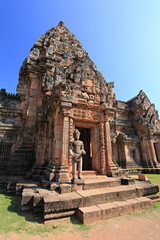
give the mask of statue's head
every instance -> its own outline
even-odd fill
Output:
[[[74,134],[74,138],[75,140],[79,140],[80,134],[79,130],[77,129],[75,129]]]

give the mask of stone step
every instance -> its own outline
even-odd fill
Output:
[[[50,194],[44,196],[43,198],[44,204],[44,220],[46,219],[50,219],[54,216],[52,215],[58,213],[62,212],[61,216],[68,211],[76,210],[77,208],[84,207],[88,207],[109,202],[120,201],[131,199],[144,196],[156,194],[159,190],[158,186],[145,183],[141,184],[137,184],[125,186],[121,186],[106,188],[102,188],[94,190],[85,190],[87,191],[82,190],[80,191],[63,194],[62,195],[54,193],[48,193]]]
[[[88,224],[102,220],[111,218],[128,214],[132,212],[139,212],[153,207],[152,201],[149,199],[145,197],[138,197],[140,198],[130,199],[125,201],[108,203],[100,204],[94,206],[78,208],[77,213],[78,219],[84,224]]]
[[[97,176],[97,172],[93,170],[83,170],[82,173],[83,178],[90,177],[96,177]],[[78,171],[76,171],[76,175],[78,176]]]
[[[55,182],[51,182],[44,180],[42,180],[42,187],[47,189],[49,184],[49,188],[51,191],[57,189],[55,190],[62,194],[65,193],[73,191],[71,190],[75,188],[76,188],[76,192],[78,190],[84,190],[95,189],[111,187],[119,186],[124,183],[121,182],[123,181],[119,178],[111,178],[104,176],[97,176],[93,178],[84,178],[84,182],[77,185],[76,186],[70,183],[68,183],[64,184]],[[127,184],[123,184],[125,185],[128,185],[128,181]]]
[[[85,179],[85,182],[82,189],[84,190],[95,189],[104,188],[111,187],[120,186],[121,184],[121,179],[119,178],[120,179],[106,177],[102,177],[98,178],[99,177],[92,179]]]

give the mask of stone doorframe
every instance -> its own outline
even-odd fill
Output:
[[[75,120],[71,119],[73,120],[70,120],[71,125],[70,130],[70,142],[73,138],[73,133],[76,127],[85,128],[91,129],[90,130],[91,137],[92,155],[92,170],[94,170],[100,173],[100,155],[99,146],[100,148],[99,139],[99,124],[97,123],[89,123]],[[72,172],[72,159],[70,155],[69,158],[69,171]]]
[[[106,110],[106,111],[101,110],[100,112],[95,109],[87,109],[79,107],[66,108],[66,106],[62,108],[63,115],[62,140],[62,151],[61,164],[58,171],[57,170],[56,179],[59,181],[63,181],[67,179],[67,177],[72,176],[72,158],[69,152],[69,144],[73,139],[73,134],[75,126],[91,128],[92,143],[95,147],[93,151],[93,169],[97,170],[101,174],[111,176],[113,171],[117,170],[117,169],[112,160],[112,151],[110,133],[110,127],[109,120],[111,115],[113,115],[113,111]],[[67,171],[68,173],[70,175],[67,175]]]

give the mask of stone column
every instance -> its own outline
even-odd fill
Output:
[[[123,142],[124,148],[124,164],[126,167],[127,169],[127,161],[129,160],[128,155],[128,150],[129,152],[128,148],[127,143],[126,141]]]
[[[51,118],[49,118],[48,126],[47,131],[48,132],[47,135],[47,140],[48,148],[47,155],[47,159],[46,159],[49,163],[50,159],[51,145]]]
[[[69,143],[68,145],[69,141],[68,142],[69,138],[69,118],[68,116],[64,116],[63,123],[63,128],[62,143],[62,164],[68,166],[68,155]]]
[[[145,151],[145,147],[143,137],[140,141],[141,152],[142,156],[142,165],[143,167],[147,167],[148,165],[147,156]]]
[[[68,160],[69,142],[69,110],[65,109],[62,110],[63,114],[63,124],[62,141],[62,150],[61,165],[59,165],[57,169],[56,180],[62,182],[64,182],[69,180],[69,171]]]
[[[104,122],[100,122],[102,123],[99,123],[99,129],[100,145],[100,173],[102,174],[106,174],[106,165],[105,150],[105,145],[104,130]]]
[[[152,167],[152,160],[150,152],[149,145],[147,137],[143,137],[143,139],[141,141],[141,147],[143,159],[144,165],[146,165],[146,167]]]
[[[34,73],[31,73],[29,74],[31,83],[29,91],[29,97],[27,109],[26,116],[25,115],[26,119],[24,129],[23,138],[23,142],[28,144],[32,144],[34,140],[33,137],[33,136],[35,129],[35,125],[37,114],[38,97],[39,93],[39,84],[38,86],[39,80],[39,76]]]
[[[117,170],[117,168],[113,162],[112,157],[112,148],[110,134],[110,127],[109,122],[110,114],[109,116],[108,111],[106,111],[105,114],[105,141],[106,154],[107,166],[107,175],[111,176],[113,171]]]
[[[73,139],[73,130],[74,132],[73,125],[73,120],[70,116],[69,123],[69,144]],[[68,153],[69,154],[68,161],[69,169],[69,173],[72,174],[72,156]]]
[[[151,168],[152,166],[153,168],[152,156],[151,155],[149,142],[147,137],[145,141],[146,141],[146,147],[147,145],[146,149],[148,160]]]

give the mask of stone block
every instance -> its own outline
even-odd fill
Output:
[[[83,199],[80,195],[75,192],[70,192],[72,193],[61,194],[63,195],[58,195],[55,193],[50,194],[52,195],[48,195],[44,196],[44,212],[47,213],[62,211],[73,209],[84,206],[83,205]]]
[[[122,178],[121,180],[121,184],[124,185],[131,185],[135,183],[134,179],[132,178]]]
[[[149,208],[152,208],[153,206],[152,200],[146,197],[142,197],[135,199],[141,202],[142,209],[145,210]]]
[[[72,179],[72,182],[73,184],[82,185],[86,182],[85,181],[84,179]]]
[[[99,207],[101,209],[102,219],[107,219],[112,218],[118,216],[119,216],[119,210],[118,208],[115,204],[111,203],[103,203],[105,204],[100,204],[96,206]]]
[[[51,191],[55,191],[59,189],[60,183],[56,182],[54,182],[50,184],[50,189]]]
[[[33,198],[34,192],[29,190],[27,191],[23,191],[22,196],[21,204],[23,205],[32,204],[33,202]]]
[[[22,193],[21,206],[22,211],[26,211],[34,209],[33,208],[34,191],[33,191],[29,189],[24,189]]]
[[[124,200],[133,198],[137,197],[137,192],[135,188],[130,188],[128,189],[118,189],[117,194],[117,200]],[[116,201],[116,198],[115,199]]]
[[[136,190],[137,194],[138,197],[142,197],[144,194],[144,188],[140,186],[136,186]]]
[[[60,184],[60,193],[63,194],[63,193],[67,193],[71,192],[71,185],[69,184]]]
[[[109,187],[111,187],[120,186],[121,184],[121,180],[119,179],[112,181],[109,182]]]
[[[83,224],[87,224],[95,222],[101,220],[101,209],[99,207],[95,206],[90,206],[92,207],[88,207],[78,208],[77,213],[77,215],[79,219]]]
[[[138,212],[142,210],[142,207],[141,202],[135,199],[130,199],[125,201],[132,205],[133,209],[134,212]]]
[[[148,183],[143,186],[144,190],[144,196],[155,194],[159,192],[159,186],[158,185],[148,184]]]
[[[44,220],[58,219],[60,222],[60,219],[65,218],[66,220],[66,218],[74,215],[75,214],[75,210],[71,210],[73,211],[68,211],[60,212],[52,213],[48,214],[44,213]]]
[[[149,181],[147,177],[145,176],[147,175],[139,174],[138,175],[139,180],[144,181]]]
[[[76,208],[84,206],[84,202],[83,204],[84,199],[77,193],[75,192],[70,192],[72,193],[68,193],[59,195],[59,198],[61,202],[61,205],[62,209],[66,210],[71,209],[76,209]]]
[[[121,201],[123,202],[113,202],[113,204],[114,204],[118,207],[119,211],[119,215],[123,215],[127,214],[131,212],[133,212],[133,207],[130,203],[126,201]]]
[[[33,204],[34,207],[37,206],[43,207],[43,199],[40,195],[39,193],[34,193]]]

